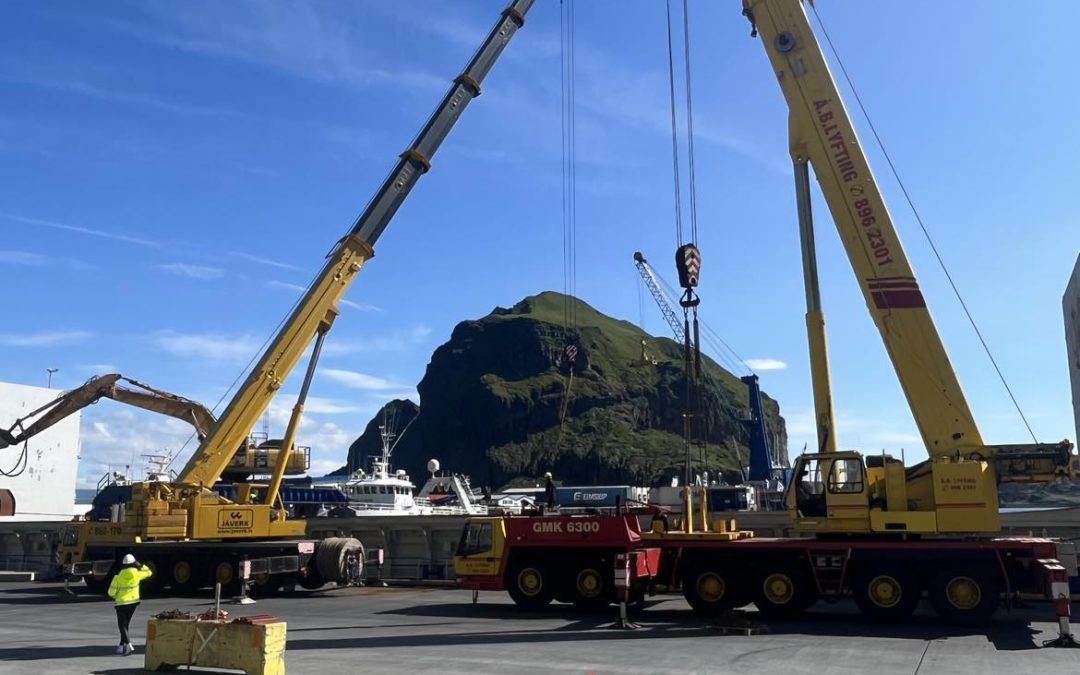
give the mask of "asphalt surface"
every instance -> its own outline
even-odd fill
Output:
[[[251,606],[225,605],[233,616],[271,614],[288,621],[287,668],[291,675],[361,672],[376,673],[430,672],[449,673],[745,673],[790,675],[840,673],[886,675],[1080,673],[1080,650],[1041,649],[1042,641],[1057,635],[1051,607],[1045,603],[1001,613],[993,626],[977,629],[949,627],[936,622],[926,608],[921,608],[915,622],[901,627],[867,625],[849,602],[816,608],[799,621],[769,623],[769,634],[746,636],[720,635],[708,631],[690,614],[681,598],[658,599],[635,618],[641,628],[630,632],[611,628],[614,614],[580,615],[567,606],[554,605],[543,612],[519,613],[502,593],[481,593],[478,605],[472,605],[469,592],[450,589],[370,589],[344,588],[265,599]],[[126,658],[113,653],[118,639],[110,601],[82,594],[74,598],[63,595],[60,584],[0,584],[0,674],[65,673],[120,675],[142,673],[142,647],[148,617],[172,607],[199,613],[213,603],[207,598],[160,598],[144,600],[133,621],[133,639],[140,653]]]

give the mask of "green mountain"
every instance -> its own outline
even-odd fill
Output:
[[[418,415],[394,450],[394,463],[422,483],[428,458],[437,458],[445,470],[471,475],[474,485],[500,486],[517,481],[532,483],[548,469],[564,484],[655,484],[681,474],[686,452],[682,436],[686,381],[681,344],[649,335],[633,324],[604,315],[584,302],[551,291],[528,297],[509,309],[497,308],[485,317],[458,323],[449,341],[437,348],[418,387],[420,407],[408,401],[391,401],[370,423],[349,450],[349,469],[358,467],[380,448],[378,429],[385,415],[395,416],[398,431]],[[695,470],[723,471],[731,478],[737,475],[739,460],[747,461],[749,434],[739,414],[747,408],[747,386],[707,357],[702,357],[707,375],[702,390],[706,443],[692,447],[691,458]],[[786,457],[786,429],[777,403],[766,395],[764,403],[769,426]],[[578,347],[572,368],[566,368],[564,353],[567,344]],[[642,361],[642,340],[650,360]]]

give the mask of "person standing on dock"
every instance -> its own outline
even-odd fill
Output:
[[[135,651],[130,639],[128,632],[131,619],[140,602],[140,590],[139,586],[142,581],[152,576],[152,570],[146,565],[139,565],[133,555],[129,553],[123,557],[121,570],[114,576],[107,593],[115,602],[115,608],[120,636],[120,643],[115,653],[127,656]]]
[[[548,509],[553,509],[556,505],[556,489],[552,479],[552,472],[546,472],[545,475],[546,482],[545,487],[545,495]]]

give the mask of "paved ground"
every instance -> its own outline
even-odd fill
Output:
[[[273,614],[288,621],[287,667],[291,675],[358,672],[519,673],[782,673],[786,675],[840,673],[886,675],[1061,673],[1080,673],[1080,650],[1039,649],[1042,640],[1053,636],[1052,612],[1046,604],[1004,614],[990,629],[960,629],[943,626],[921,611],[918,622],[902,628],[867,626],[848,603],[814,610],[802,621],[770,624],[771,634],[748,637],[707,634],[678,598],[656,602],[638,617],[640,631],[610,630],[611,618],[605,615],[577,616],[568,608],[556,606],[539,613],[518,613],[500,593],[481,594],[479,605],[471,606],[469,592],[445,589],[336,589],[292,598],[269,598],[249,607],[226,606],[234,614]],[[116,638],[113,612],[108,601],[82,595],[73,599],[61,595],[60,585],[15,583],[0,585],[0,673],[13,675],[65,673],[123,675],[143,672],[141,655],[124,658],[113,654]],[[133,624],[136,645],[142,645],[147,617],[173,607],[201,612],[210,602],[199,598],[169,598],[144,601]]]

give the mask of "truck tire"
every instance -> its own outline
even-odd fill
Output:
[[[966,625],[981,625],[989,622],[999,606],[1002,582],[1000,570],[988,564],[975,564],[970,566],[956,566],[940,570],[931,576],[929,584],[929,596],[936,613],[947,622]]]
[[[520,609],[533,610],[539,609],[549,604],[553,598],[555,593],[554,581],[545,565],[539,564],[522,562],[513,564],[508,571],[505,582],[506,587],[511,598]]]
[[[921,598],[922,590],[918,576],[913,570],[900,565],[873,561],[858,565],[855,570],[851,587],[856,605],[867,618],[873,621],[883,623],[895,623],[905,621],[913,614]]]
[[[222,597],[238,595],[240,588],[240,579],[235,561],[229,558],[221,558],[210,563],[210,572],[209,577],[212,584],[221,583],[222,589]]]
[[[170,585],[174,593],[185,595],[190,594],[197,590],[200,585],[198,571],[195,565],[188,558],[178,558],[171,561],[169,573],[170,577]]]
[[[328,538],[319,542],[316,548],[314,559],[320,577],[327,582],[341,582],[349,580],[348,559],[350,555],[359,555],[359,574],[362,579],[363,571],[364,552],[361,542],[353,538]]]
[[[766,617],[783,619],[797,616],[813,605],[818,600],[818,593],[815,582],[805,564],[780,562],[762,565],[762,570],[757,576],[754,586],[753,600],[760,613]]]
[[[580,609],[587,611],[596,611],[606,608],[615,600],[613,570],[610,565],[605,566],[601,560],[587,561],[573,571],[569,583],[572,590],[570,594],[573,604]]]
[[[700,562],[690,565],[683,576],[682,585],[683,595],[695,614],[704,617],[714,617],[722,612],[740,607],[749,603],[750,599],[746,589],[744,580],[738,572],[710,562]]]

